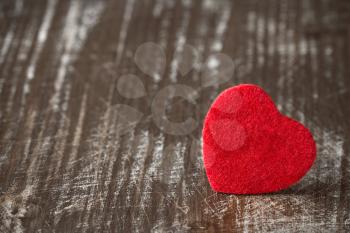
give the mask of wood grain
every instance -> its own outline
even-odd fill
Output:
[[[232,1],[118,0],[31,0],[1,0],[0,8],[0,232],[350,232],[350,106],[350,2],[346,0],[236,0]],[[256,83],[265,88],[273,97],[282,113],[298,119],[311,129],[317,142],[318,156],[312,169],[303,180],[286,191],[269,195],[243,196],[217,194],[211,190],[207,181],[201,157],[201,127],[203,118],[211,101],[225,88],[240,83]],[[173,135],[157,125],[152,114],[152,101],[166,88],[177,84],[186,85],[197,92],[195,104],[176,98],[169,102],[166,113],[169,120],[179,122],[192,117],[198,124],[194,131],[183,135]],[[207,86],[203,85],[206,72],[211,72],[210,58],[218,53],[229,58],[234,68],[227,81]],[[152,42],[162,47],[163,51],[154,56],[140,56],[150,60],[164,56],[160,62],[164,67],[153,74],[144,73],[135,56],[137,49],[146,42]],[[123,75],[133,75],[141,81],[139,85],[121,82]],[[126,98],[124,94],[134,90],[143,95],[138,98]],[[125,120],[120,113],[126,110],[134,111]]]

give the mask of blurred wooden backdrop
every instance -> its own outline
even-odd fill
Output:
[[[0,232],[350,232],[350,224],[350,2],[346,0],[238,0],[231,1],[160,0],[0,0]],[[318,158],[312,169],[302,181],[288,190],[271,195],[241,196],[217,194],[210,189],[202,163],[200,142],[202,121],[210,103],[223,89],[241,83],[256,83],[265,88],[271,95],[283,113],[299,120],[311,129],[318,144]],[[169,99],[164,110],[167,118],[173,122],[180,122],[191,117],[199,125],[190,133],[180,136],[172,134],[157,125],[151,107],[154,97],[168,92],[166,88],[179,83],[198,92],[194,103],[178,98]],[[220,80],[217,71],[229,76],[228,80],[203,85],[203,79]],[[221,59],[209,60],[218,53]],[[147,70],[147,63],[153,70]]]

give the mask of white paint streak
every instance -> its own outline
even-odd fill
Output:
[[[160,183],[159,187],[165,186],[167,191],[166,193],[161,192],[157,195],[159,195],[159,206],[162,207],[157,209],[157,220],[154,227],[152,232],[162,232],[168,229],[180,227],[176,224],[183,221],[180,220],[183,215],[187,213],[188,207],[181,204],[177,198],[178,188],[181,184],[178,182],[183,178],[184,172],[184,159],[186,148],[186,144],[182,142],[178,142],[175,144],[171,144],[166,147],[162,152],[156,155],[161,161],[162,159],[162,164],[159,168],[158,175],[156,176]],[[175,214],[173,221],[172,227],[166,226],[165,222],[165,218],[168,206],[168,205],[179,210],[174,212]],[[182,223],[181,227],[185,227]]]
[[[44,17],[43,17],[41,26],[40,26],[36,42],[36,46],[33,53],[33,56],[30,61],[31,61],[26,72],[26,79],[24,83],[24,95],[28,94],[30,91],[30,82],[34,77],[40,55],[47,39],[51,24],[55,11],[55,7],[57,3],[57,0],[49,0],[47,4],[47,5]]]
[[[312,40],[309,41],[309,51],[311,58],[311,66],[312,78],[312,94],[314,99],[317,100],[318,100],[319,96],[317,82],[318,84],[318,69],[319,71],[318,63],[317,58],[318,60],[318,50],[316,45],[316,41],[312,39]]]
[[[125,41],[132,14],[135,1],[136,0],[131,0],[126,2],[126,5],[124,13],[120,31],[119,34],[118,44],[116,50],[116,65],[118,66],[120,63],[123,53],[125,45]]]
[[[30,25],[25,35],[21,41],[21,43],[20,47],[18,51],[18,56],[17,56],[15,65],[13,67],[14,69],[12,78],[11,89],[8,100],[6,110],[7,112],[11,113],[13,109],[14,100],[17,89],[19,85],[17,85],[24,68],[21,65],[21,61],[27,59],[28,56],[33,42],[34,37],[35,25]],[[25,99],[25,94],[22,95],[21,104],[21,108],[19,112],[19,118],[21,118],[23,114],[23,107]],[[25,90],[25,83],[23,86],[23,90]],[[24,83],[26,82],[25,80]]]
[[[169,155],[174,157],[173,160],[172,166],[168,180],[168,185],[173,185],[178,183],[183,175],[184,170],[184,154],[186,147],[187,146],[182,143],[178,142],[173,149],[173,152]]]
[[[0,55],[0,64],[3,64],[4,60],[9,49],[10,47],[12,41],[13,43],[13,39],[15,32],[16,27],[15,24],[12,24],[9,30],[6,34],[3,45],[2,44]]]
[[[248,37],[247,42],[246,54],[247,58],[247,68],[248,72],[251,72],[253,69],[254,50],[255,41],[253,37],[256,30],[255,27],[256,16],[257,17],[255,12],[248,12],[247,17],[247,21],[246,30],[251,33],[251,36]]]
[[[70,158],[69,156],[70,161],[75,161],[78,154],[79,145],[81,144],[81,136],[82,136],[84,120],[86,115],[87,109],[86,110],[87,102],[87,89],[85,89],[85,92],[84,92],[81,104],[81,107],[79,111],[79,115],[78,120],[73,139],[72,150]]]
[[[164,142],[165,138],[163,134],[161,134],[155,138],[151,137],[149,141],[154,142],[154,144],[152,158],[152,162],[150,162],[150,165],[146,171],[143,178],[144,184],[142,190],[139,190],[140,196],[140,216],[145,215],[146,218],[149,219],[145,206],[147,207],[151,201],[153,197],[152,192],[152,184],[154,184],[154,178],[158,175],[163,159],[164,161],[164,156],[168,156],[167,155],[163,153],[164,147]]]
[[[179,64],[181,57],[181,53],[186,42],[186,34],[188,27],[189,21],[191,16],[188,8],[184,9],[184,14],[182,18],[181,25],[178,30],[176,34],[177,39],[174,46],[175,46],[174,56],[170,64],[170,81],[175,83],[177,81],[178,69]]]
[[[170,19],[171,15],[168,11],[167,14],[166,12],[163,18],[162,16],[161,27],[160,25],[159,35],[160,39],[159,40],[159,45],[163,48],[167,48],[168,38],[169,37],[168,30],[170,23]]]
[[[28,118],[26,130],[26,135],[28,135],[28,139],[25,144],[24,151],[24,155],[21,162],[21,166],[24,166],[24,164],[27,160],[28,156],[29,158],[30,147],[32,143],[32,134],[34,129],[35,121],[34,123],[37,113],[36,111],[33,111],[29,116]]]
[[[60,152],[53,158],[52,159],[57,162],[55,164],[53,161],[52,165],[56,167],[50,168],[50,174],[47,178],[55,177],[56,174],[57,176],[63,160],[64,153],[61,151],[64,151],[66,147],[68,138],[69,130],[70,125],[71,123],[70,119],[66,116],[68,108],[68,103],[70,91],[70,86],[69,86],[65,89],[63,102],[62,106],[62,110],[60,112],[61,118],[60,116],[60,121],[58,122],[59,128],[57,133],[58,137],[55,144],[55,151]]]
[[[226,6],[226,3],[224,7],[222,7],[222,12],[220,12],[220,16],[219,21],[216,27],[215,32],[215,37],[213,42],[211,46],[211,50],[214,52],[218,52],[222,50],[223,46],[224,35],[227,29],[227,28],[231,13],[231,6],[227,4]]]
[[[153,17],[158,18],[161,14],[163,10],[164,6],[163,0],[157,0],[155,5],[154,6],[153,10],[152,14],[153,12]]]
[[[62,192],[58,201],[57,207],[55,211],[55,223],[57,223],[61,217],[62,211],[68,209],[73,207],[71,206],[65,207],[66,201],[68,198],[68,192],[69,192],[72,180],[72,177],[69,175],[71,170],[73,169],[72,162],[75,162],[77,158],[80,143],[83,130],[84,119],[85,119],[87,108],[86,110],[87,102],[87,90],[86,88],[82,99],[81,106],[79,111],[79,115],[78,120],[73,138],[71,154],[67,163],[67,168],[68,173],[66,173],[64,179],[65,181],[62,188]],[[76,202],[72,202],[74,207],[77,203]]]
[[[82,47],[87,38],[89,30],[97,23],[101,13],[104,7],[103,2],[95,2],[87,7],[82,9],[82,1],[81,0],[77,1],[72,1],[67,15],[67,19],[63,31],[63,36],[59,43],[58,48],[63,48],[63,54],[61,54],[59,65],[58,72],[54,85],[55,92],[50,101],[54,111],[58,111],[59,107],[61,92],[63,85],[65,79],[71,63],[75,60],[77,55]]]
[[[16,0],[15,3],[14,16],[18,16],[22,13],[23,7],[23,1],[25,0]]]

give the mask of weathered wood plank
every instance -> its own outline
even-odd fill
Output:
[[[345,0],[286,0],[184,1],[162,0],[130,1],[66,0],[14,1],[2,0],[0,7],[0,232],[266,232],[348,232],[350,228],[350,153],[349,90],[350,86],[349,41],[350,4]],[[288,190],[272,195],[243,196],[217,194],[210,189],[201,160],[201,123],[210,103],[225,88],[240,83],[258,83],[270,93],[282,112],[301,121],[313,131],[318,147],[318,157],[312,169],[302,181]],[[171,91],[179,91],[189,99],[179,98],[169,99],[165,113],[159,105]],[[182,128],[166,123],[158,114],[165,114],[171,122],[181,122],[192,117],[194,123]]]

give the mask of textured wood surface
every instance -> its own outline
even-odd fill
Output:
[[[145,1],[61,0],[0,0],[0,232],[350,232],[350,226],[350,2],[346,0],[269,0],[201,1],[149,0]],[[311,129],[317,142],[318,156],[312,169],[303,180],[288,190],[271,195],[241,196],[217,194],[210,189],[202,163],[200,142],[202,121],[210,103],[223,89],[241,83],[257,83],[272,95],[282,113],[298,119]],[[155,113],[162,110],[171,123],[193,118],[193,130],[186,127],[183,134],[165,126]],[[165,98],[180,84],[188,88],[186,94],[196,93],[195,97],[187,96],[192,102],[179,97]],[[166,109],[159,106],[157,99],[166,100]]]

